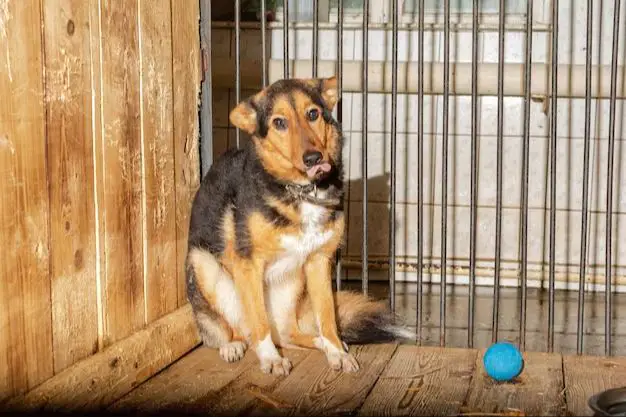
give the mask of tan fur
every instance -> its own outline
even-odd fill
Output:
[[[339,214],[334,221],[325,223],[333,210],[322,206],[307,206],[313,216],[321,216],[320,229],[304,230],[309,219],[303,217],[303,207],[297,208],[268,197],[265,202],[290,221],[290,226],[277,226],[260,213],[249,212],[245,220],[251,247],[251,257],[241,257],[237,251],[233,209],[227,210],[219,227],[224,240],[224,249],[220,256],[195,248],[188,254],[188,264],[193,270],[199,292],[218,317],[209,329],[225,344],[241,340],[258,350],[259,356],[275,357],[273,344],[267,342],[269,335],[274,345],[285,347],[316,348],[324,350],[332,366],[337,369],[357,371],[358,365],[352,356],[346,352],[338,329],[347,327],[363,313],[376,312],[382,307],[359,294],[333,293],[331,275],[334,254],[343,241],[345,222],[343,214]],[[262,139],[252,136],[257,155],[268,172],[286,182],[309,183],[302,156],[312,149],[321,153],[325,161],[331,160],[341,143],[338,131],[323,120],[321,107],[317,120],[307,119],[307,113],[317,106],[310,97],[296,89],[274,99],[267,136]],[[245,100],[233,109],[229,117],[233,125],[251,134],[257,130],[255,109]],[[325,80],[300,80],[315,88],[321,87],[321,96],[331,110],[338,101],[337,80],[333,77]],[[308,257],[293,261],[285,242],[303,242],[311,236],[319,241]],[[275,282],[268,282],[268,269],[279,264],[287,256],[287,268],[290,262],[298,262],[295,271],[287,273]],[[273,359],[268,369],[274,372],[289,372],[288,366]],[[271,120],[276,118],[283,118],[289,126],[285,129],[274,129]],[[255,99],[262,99],[265,91],[256,94]],[[234,355],[232,349],[225,357]]]
[[[305,119],[306,112],[316,107],[321,113],[322,109],[315,105],[308,96],[299,91],[295,91],[278,98],[275,102],[273,113],[270,117],[270,127],[267,137],[261,140],[253,136],[253,140],[263,164],[270,173],[279,178],[296,183],[307,180],[302,159],[302,155],[307,151],[315,150],[321,152],[325,160],[336,152],[339,142],[339,138],[330,125],[326,124],[321,116],[313,123]],[[233,125],[252,134],[256,126],[256,112],[245,102],[241,102],[230,112],[229,119]],[[326,102],[330,109],[334,108],[338,100],[337,81],[335,76],[321,81],[322,87],[322,97]],[[271,121],[278,117],[286,119],[288,123],[288,128],[285,132],[271,128]],[[320,80],[299,80],[313,87],[317,86]],[[265,95],[263,91],[254,96],[257,101]],[[291,98],[295,103],[294,109],[290,102]]]

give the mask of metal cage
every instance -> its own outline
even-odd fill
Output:
[[[443,102],[441,110],[442,159],[439,167],[441,180],[439,314],[439,344],[446,347],[446,293],[451,284],[448,280],[448,208],[450,95],[465,94],[471,97],[471,139],[470,176],[467,180],[470,198],[468,294],[467,347],[473,347],[476,324],[477,237],[480,232],[477,226],[479,150],[479,96],[492,94],[497,97],[497,147],[496,164],[495,251],[493,255],[493,300],[491,331],[492,341],[499,340],[500,292],[503,229],[504,129],[504,96],[513,94],[505,84],[506,72],[512,69],[505,62],[505,35],[507,28],[504,0],[500,0],[497,15],[498,53],[497,67],[491,68],[496,74],[496,86],[487,86],[487,91],[479,91],[479,71],[487,70],[479,60],[480,0],[473,0],[470,26],[472,39],[471,64],[468,81],[462,86],[451,81],[450,40],[451,30],[451,0],[442,0],[443,62],[429,68],[425,75],[425,0],[416,0],[416,13],[411,28],[417,32],[418,62],[398,63],[398,37],[401,21],[399,0],[390,0],[389,21],[384,25],[391,33],[391,70],[375,62],[374,73],[368,56],[370,19],[362,18],[360,75],[362,143],[360,155],[363,181],[360,212],[362,219],[368,219],[368,121],[369,91],[372,85],[385,84],[384,77],[390,75],[390,85],[384,86],[391,95],[390,142],[391,164],[389,194],[388,278],[390,307],[395,310],[397,263],[396,251],[397,147],[397,102],[400,80],[403,93],[417,94],[417,157],[414,164],[417,181],[417,257],[415,261],[417,286],[416,316],[418,343],[422,342],[424,280],[423,276],[424,212],[424,97],[428,94],[439,94]],[[535,83],[547,78],[549,110],[549,201],[548,286],[548,312],[546,320],[546,351],[553,351],[555,336],[555,271],[558,151],[557,147],[559,99],[568,94],[560,83],[564,79],[558,62],[559,50],[559,0],[550,0],[551,19],[546,30],[550,39],[551,58],[542,68],[533,65],[533,1],[526,1],[525,19],[518,24],[518,30],[525,38],[523,63],[517,69],[522,71],[520,94],[524,102],[521,174],[521,213],[519,227],[519,332],[517,341],[521,349],[525,349],[527,328],[529,191],[532,187],[529,181],[531,105]],[[618,54],[620,34],[620,0],[614,0],[610,70],[597,69],[592,64],[593,47],[594,1],[588,0],[586,4],[586,53],[584,67],[584,86],[575,86],[580,97],[584,97],[584,152],[578,164],[582,164],[582,197],[580,229],[580,254],[578,270],[576,353],[584,352],[586,279],[588,272],[590,193],[590,154],[592,146],[592,98],[609,98],[609,109],[605,207],[604,266],[604,353],[611,356],[613,348],[613,252],[616,115],[618,83]],[[211,13],[209,1],[202,1],[202,39],[205,56],[202,116],[202,156],[204,174],[213,157],[210,143],[211,119],[211,50]],[[235,101],[240,101],[242,88],[241,37],[241,0],[234,0],[234,79]],[[282,8],[283,78],[289,78],[302,63],[294,63],[290,56],[291,1],[285,1]],[[344,0],[337,0],[336,72],[340,81],[340,93],[345,82],[343,37],[344,31]],[[311,74],[316,78],[320,64],[319,56],[320,7],[328,8],[328,0],[313,0]],[[368,259],[368,223],[362,221],[361,274],[362,291],[368,294],[370,283],[370,263]],[[268,85],[267,23],[265,18],[260,18],[262,84]],[[610,76],[610,86],[598,87],[592,76],[596,72]],[[336,287],[342,287],[342,255],[337,254]],[[369,18],[371,12],[372,0],[363,0],[362,15]],[[342,122],[344,111],[341,99],[337,111],[337,119]],[[261,16],[266,17],[266,0],[261,0]],[[371,81],[372,73],[380,74],[375,82]],[[240,142],[240,133],[236,131],[236,147]]]

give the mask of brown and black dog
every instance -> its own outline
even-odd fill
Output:
[[[186,265],[188,295],[202,340],[206,346],[219,349],[221,357],[228,362],[241,359],[249,346],[257,352],[262,371],[277,374],[289,374],[291,363],[281,356],[276,347],[317,348],[324,352],[332,368],[350,372],[359,370],[359,364],[348,351],[346,343],[372,343],[412,337],[412,333],[395,323],[396,319],[383,302],[375,302],[360,294],[342,291],[333,294],[331,277],[335,252],[342,242],[344,233],[342,152],[343,140],[339,125],[331,115],[338,99],[337,80],[333,78],[278,81],[237,105],[230,114],[232,124],[250,134],[252,139],[240,149],[227,152],[215,162],[204,178],[193,202]]]

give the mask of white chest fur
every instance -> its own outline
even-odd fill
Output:
[[[298,235],[284,235],[281,239],[281,245],[284,251],[272,264],[268,266],[265,277],[268,282],[274,282],[281,281],[295,270],[303,265],[309,255],[323,246],[330,240],[333,234],[333,230],[324,230],[324,224],[327,218],[327,211],[322,207],[305,202],[301,204],[302,233]]]

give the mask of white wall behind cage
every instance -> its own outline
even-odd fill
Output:
[[[580,254],[585,106],[583,97],[562,97],[558,101],[557,134],[556,288],[577,288]],[[470,206],[471,96],[454,96],[450,96],[448,181],[448,264],[453,275],[452,282],[466,283],[470,252]],[[528,233],[528,262],[529,286],[546,285],[549,254],[549,156],[550,100],[544,95],[533,96],[531,107]],[[378,92],[369,94],[368,123],[368,240],[370,261],[388,260],[388,235],[390,154],[391,94]],[[506,96],[504,100],[502,251],[503,285],[517,285],[520,257],[520,237],[524,100],[522,96]],[[396,236],[397,262],[411,266],[417,259],[417,119],[418,95],[399,93],[397,115],[397,177]],[[481,96],[478,103],[479,119],[478,221],[477,248],[478,284],[489,285],[492,281],[495,250],[496,194],[497,96]],[[442,95],[425,95],[424,100],[424,196],[423,255],[429,270],[423,279],[438,280],[437,267],[440,263],[441,219]],[[588,288],[602,290],[605,253],[605,212],[609,97],[592,100],[591,121],[592,142],[591,147],[588,253]],[[362,126],[361,94],[356,91],[343,91],[343,128],[346,138],[344,153],[348,191],[346,196],[348,220],[347,246],[343,254],[346,261],[360,262],[362,235]],[[228,111],[233,107],[235,94],[232,89],[235,36],[231,24],[214,23],[212,51],[215,69],[213,94],[215,155],[234,144],[234,132],[228,121]],[[626,243],[620,241],[626,234],[626,155],[624,124],[625,108],[621,99],[617,103],[614,194],[613,253],[616,290],[626,290]],[[586,2],[560,2],[558,62],[566,67],[586,64]],[[245,23],[241,35],[242,97],[255,93],[261,82],[261,36],[258,24]],[[613,2],[595,2],[593,38],[593,65],[609,66],[611,61]],[[470,63],[472,55],[471,2],[458,2],[450,41],[450,63]],[[547,73],[551,59],[550,13],[548,1],[535,1],[532,64],[545,64]],[[508,15],[505,39],[505,63],[523,65],[525,48],[523,5]],[[390,18],[383,12],[373,15],[373,24],[369,31],[369,63],[391,61],[391,27],[384,22]],[[346,9],[343,36],[343,59],[348,63],[362,61],[362,30],[358,8]],[[486,13],[482,15],[479,39],[479,59],[482,64],[498,63],[497,15]],[[424,59],[426,64],[443,62],[443,31],[439,12],[426,15],[427,26],[424,35]],[[401,20],[398,42],[399,62],[418,62],[418,29],[407,12]],[[312,54],[312,28],[309,22],[297,22],[290,29],[290,60],[310,61]],[[282,78],[283,42],[282,22],[268,24],[267,44],[270,63],[270,81]],[[320,24],[318,59],[335,63],[337,55],[336,11],[332,1],[328,22]],[[624,83],[625,30],[620,30],[618,83]],[[594,77],[605,90],[611,80],[594,73]],[[413,280],[415,273],[399,272],[396,280]],[[360,77],[359,73],[343,72],[344,79]],[[567,85],[558,87],[567,96]],[[523,95],[523,84],[519,85],[519,94]],[[572,83],[585,82],[574,77]],[[371,2],[385,5],[385,0]],[[623,22],[626,8],[621,8]]]

